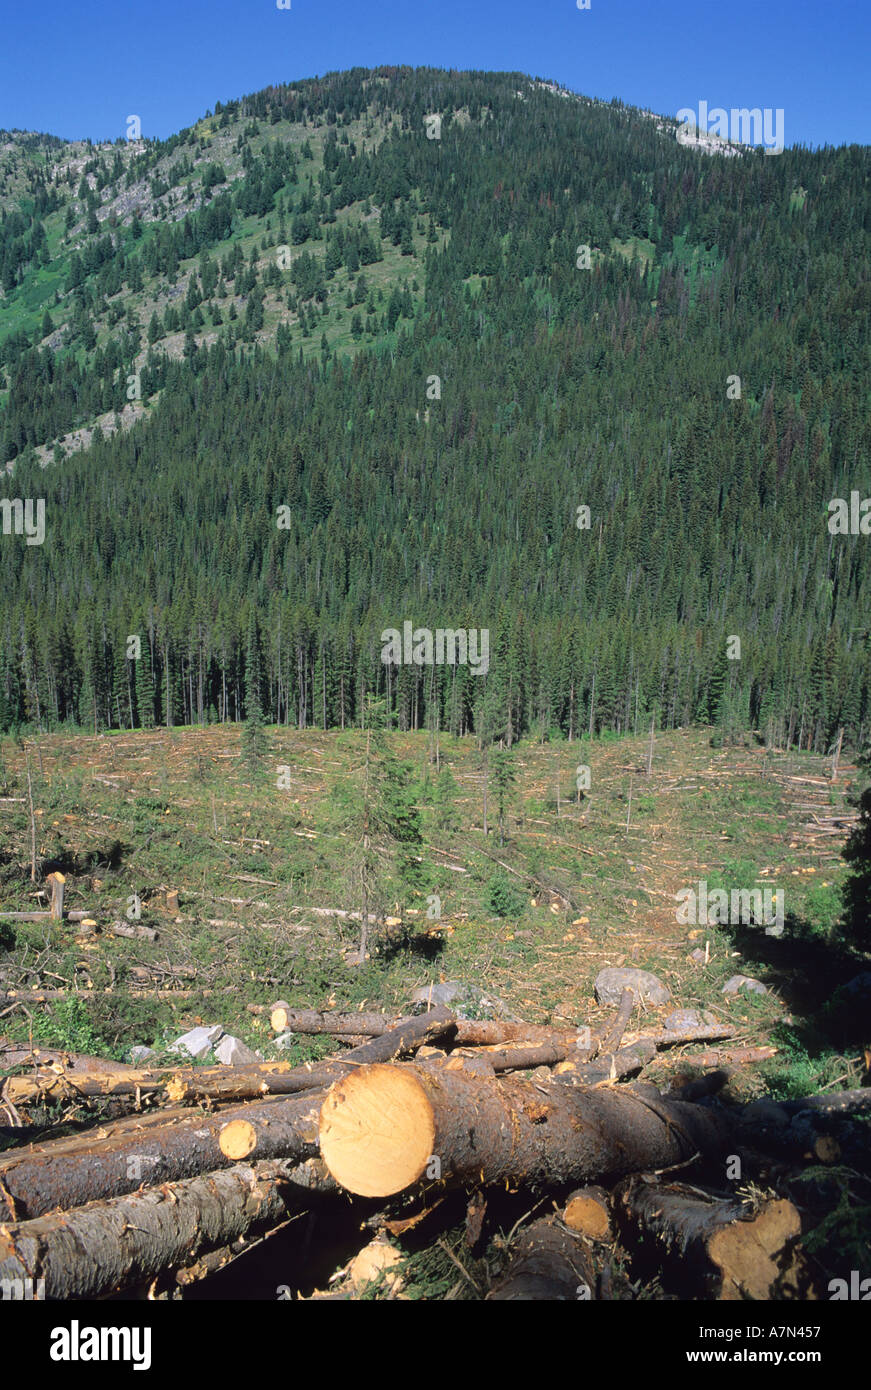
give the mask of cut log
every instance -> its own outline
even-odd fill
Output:
[[[616,1016],[610,1024],[604,1026],[594,1034],[591,1057],[595,1057],[600,1052],[608,1052],[613,1053],[618,1050],[629,1021],[636,1000],[635,991],[629,988],[624,988]]]
[[[220,1066],[199,1069],[192,1067],[151,1070],[128,1067],[112,1071],[102,1068],[101,1059],[85,1059],[92,1064],[89,1070],[65,1065],[61,1056],[54,1065],[41,1064],[36,1073],[20,1076],[0,1077],[0,1083],[5,1083],[4,1094],[16,1104],[34,1103],[45,1099],[102,1098],[137,1097],[162,1094],[174,1102],[205,1097],[221,1100],[256,1098],[268,1094],[287,1094],[309,1089],[319,1083],[315,1079],[306,1084],[292,1084],[282,1089],[278,1083],[295,1070],[286,1062],[270,1062],[242,1067]]]
[[[727,1025],[702,1025],[675,1032],[665,1030],[649,1033],[632,1033],[624,1038],[624,1045],[631,1046],[635,1041],[651,1041],[657,1047],[666,1047],[700,1041],[719,1041],[733,1036],[735,1030]]]
[[[837,1092],[826,1095],[816,1095],[778,1103],[791,1115],[796,1115],[808,1110],[818,1115],[858,1113],[871,1110],[871,1088],[859,1088]]]
[[[543,1218],[532,1223],[520,1237],[517,1249],[506,1271],[492,1287],[486,1301],[588,1301],[593,1298],[596,1284],[594,1267],[590,1254],[581,1237],[559,1225],[550,1218]]]
[[[330,1085],[354,1066],[375,1061],[385,1061],[414,1050],[420,1041],[450,1033],[455,1018],[444,1008],[406,1021],[397,1028],[334,1060],[294,1067],[289,1062],[268,1062],[238,1067],[131,1069],[117,1075],[101,1069],[89,1072],[45,1068],[32,1075],[7,1077],[3,1094],[16,1105],[45,1099],[137,1096],[161,1092],[172,1102],[207,1098],[224,1102],[240,1099],[254,1099],[267,1095],[290,1095]]]
[[[62,920],[66,878],[61,872],[53,872],[48,875],[46,881],[50,886],[50,914],[53,919]]]
[[[60,1050],[32,1048],[11,1044],[0,1046],[0,1067],[9,1068],[27,1065],[42,1068],[60,1066],[68,1072],[86,1073],[99,1072],[120,1076],[135,1073],[137,1068],[112,1060]]]
[[[481,1183],[508,1181],[586,1182],[686,1161],[699,1151],[722,1152],[729,1131],[725,1121],[700,1107],[664,1099],[651,1087],[594,1088],[481,1077],[463,1071],[411,1063],[363,1067],[331,1087],[320,1114],[321,1153],[333,1177],[351,1192],[367,1196],[390,1196],[421,1181],[435,1157],[442,1180]]]
[[[610,1202],[608,1193],[600,1186],[587,1186],[576,1191],[570,1195],[563,1212],[563,1221],[570,1229],[591,1239],[607,1242],[612,1237]]]
[[[271,1107],[279,1145],[262,1156],[304,1160],[317,1154],[317,1120],[324,1093],[316,1091],[287,1099],[278,1097],[217,1115],[189,1114],[169,1122],[112,1133],[107,1137],[75,1136],[75,1145],[62,1140],[42,1145],[35,1153],[17,1151],[0,1158],[0,1212],[4,1207],[13,1221],[38,1217],[56,1207],[68,1209],[132,1192],[142,1185],[176,1181],[228,1166],[230,1161],[220,1148],[219,1137],[224,1125],[236,1118],[251,1118],[263,1126],[264,1111]]]
[[[154,941],[159,937],[157,931],[141,924],[127,924],[117,921],[112,923],[109,930],[112,935]]]
[[[560,1082],[578,1083],[590,1085],[619,1080],[637,1073],[653,1059],[656,1050],[653,1043],[642,1040],[615,1053],[599,1053],[593,1063],[586,1060],[588,1054],[579,1051],[555,1067],[554,1075]]]
[[[622,1242],[630,1251],[645,1250],[686,1295],[729,1301],[808,1297],[806,1274],[795,1246],[802,1230],[798,1210],[788,1200],[778,1199],[764,1202],[754,1214],[751,1207],[731,1197],[719,1197],[679,1183],[669,1183],[647,1175],[636,1175],[625,1183],[616,1194],[615,1215]]]
[[[359,1036],[380,1036],[396,1028],[403,1020],[375,1013],[333,1013],[310,1010],[295,1010],[282,1000],[270,1007],[270,1023],[275,1032],[288,1030],[303,1034],[330,1034],[338,1037]],[[496,1020],[458,1020],[454,1041],[456,1045],[471,1046],[500,1045],[517,1042],[536,1044],[564,1045],[570,1050],[577,1047],[583,1032],[577,1029],[558,1029],[542,1025],[503,1022]],[[248,1006],[253,1012],[260,1006]]]
[[[680,1063],[703,1067],[736,1067],[767,1060],[776,1055],[779,1050],[775,1047],[767,1046],[751,1047],[709,1049],[698,1053],[687,1053],[679,1059]]]
[[[542,1043],[537,1045],[491,1046],[480,1048],[455,1048],[450,1055],[452,1059],[460,1057],[470,1058],[475,1057],[484,1059],[496,1073],[514,1070],[530,1070],[540,1066],[551,1066],[562,1061],[566,1054],[566,1047],[557,1043]]]
[[[47,1299],[94,1299],[154,1277],[164,1269],[181,1264],[189,1266],[199,1255],[282,1223],[290,1210],[307,1206],[314,1194],[328,1192],[332,1186],[319,1164],[282,1162],[238,1167],[156,1187],[128,1196],[88,1204],[78,1209],[0,1227],[0,1279],[44,1279]]]
[[[277,1079],[282,1085],[299,1073],[299,1081],[307,1083],[306,1090],[316,1086],[322,1089],[364,1065],[385,1061],[413,1049],[422,1042],[450,1031],[454,1025],[453,1015],[445,1007],[407,1021],[391,1032],[372,1040],[340,1059],[314,1065],[310,1071],[302,1068]],[[283,1118],[274,1111],[258,1112],[256,1107],[250,1107],[246,1113],[235,1116],[222,1129],[220,1139],[221,1152],[229,1159],[235,1161],[250,1156],[256,1148],[258,1159],[282,1155],[284,1141]],[[296,1117],[294,1112],[290,1112],[288,1141],[292,1142]]]
[[[7,990],[4,995],[0,995],[0,1004],[15,1002],[37,1003],[72,997],[82,1000],[94,997],[112,997],[117,995],[113,988],[80,990],[70,989],[17,989]],[[211,988],[186,989],[174,990],[154,989],[147,985],[125,991],[124,997],[130,997],[182,1001],[194,998],[198,1001],[206,997],[224,996],[237,993],[237,987],[233,985]]]

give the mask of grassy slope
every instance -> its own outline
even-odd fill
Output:
[[[137,207],[144,225],[142,246],[159,221],[175,222],[201,205],[200,185],[204,168],[213,162],[223,165],[229,182],[214,189],[215,198],[244,174],[241,154],[235,151],[236,142],[252,122],[237,116],[221,131],[214,116],[191,127],[191,136],[205,141],[205,147],[186,145],[159,160],[147,177],[126,189],[123,177],[98,193],[99,238],[114,224],[123,233]],[[74,171],[74,187],[61,186],[77,210],[77,219],[68,233],[65,226],[67,204],[43,218],[52,261],[47,267],[31,267],[21,285],[9,296],[0,295],[0,339],[20,329],[32,336],[47,308],[55,325],[52,340],[72,319],[73,295],[65,292],[71,256],[87,244],[83,203],[76,197],[83,169],[90,159],[102,157],[110,166],[118,149],[126,169],[142,146],[94,145],[72,142],[60,154],[52,150],[52,173]],[[323,332],[331,350],[351,353],[382,338],[366,335],[356,340],[349,331],[355,311],[365,320],[365,304],[348,310],[344,297],[358,278],[342,266],[327,286],[329,311],[309,337],[303,337],[298,313],[287,308],[286,293],[293,288],[289,270],[284,272],[280,288],[267,290],[264,302],[264,328],[255,338],[262,345],[272,340],[280,322],[292,329],[295,350],[319,356]],[[142,290],[133,294],[126,286],[106,303],[133,313],[143,334],[143,345],[134,365],[141,368],[148,350],[147,331],[153,311],[161,318],[169,302],[183,305],[190,275],[198,270],[199,257],[181,262],[177,278],[144,275]],[[414,256],[405,256],[389,242],[382,243],[383,261],[362,268],[381,315],[393,289],[419,284],[411,294],[416,305],[422,297],[425,236],[413,220]],[[325,124],[304,126],[282,120],[274,125],[262,123],[248,141],[253,157],[272,140],[293,146],[299,153],[307,142],[313,157],[300,159],[296,197],[311,183],[316,194],[329,129]],[[279,218],[276,212],[267,217],[243,217],[234,235],[209,250],[213,260],[223,259],[237,242],[247,261],[256,246],[259,278],[276,255]],[[19,147],[0,153],[0,176],[7,176],[0,208],[15,209],[25,188],[23,170],[27,163],[45,164],[44,153]],[[389,132],[391,120],[365,118],[343,126],[341,132],[362,151],[375,149]],[[226,328],[231,304],[235,305],[240,328],[247,297],[229,294],[220,304],[224,326],[215,328],[206,312],[204,326],[194,334],[199,345],[210,343]],[[171,169],[187,157],[194,169],[157,200],[151,196],[150,183],[159,178],[169,182]],[[94,317],[98,349],[123,331],[124,319],[110,325],[107,314]],[[182,355],[184,332],[158,338],[155,348],[176,358]],[[60,441],[66,453],[88,444],[91,420],[82,431],[71,431]],[[336,213],[336,225],[365,221],[363,200]],[[130,408],[122,385],[117,408],[127,426],[142,413],[142,407]],[[326,243],[322,238],[291,249],[294,257],[305,251],[322,261]],[[114,428],[114,411],[97,418],[104,431]],[[0,372],[0,407],[7,398]],[[40,451],[44,458],[52,452],[47,446]]]
[[[239,730],[232,726],[103,736],[44,735],[39,741],[43,772],[31,756],[41,855],[71,872],[67,903],[122,917],[128,895],[138,892],[144,900],[143,919],[162,929],[157,946],[102,938],[88,960],[94,984],[108,983],[107,956],[117,970],[149,958],[199,972],[198,982],[216,987],[259,973],[273,976],[274,986],[250,978],[224,1005],[137,1006],[142,1023],[115,1029],[99,1024],[102,1046],[155,1041],[161,1023],[185,1022],[204,1007],[254,1042],[258,1038],[243,1004],[282,995],[297,1004],[400,1007],[412,988],[436,977],[480,979],[514,1011],[533,1021],[597,1022],[591,982],[604,965],[633,965],[659,972],[679,1005],[712,1007],[751,1041],[763,1041],[785,1011],[813,1012],[813,983],[777,961],[797,953],[757,931],[739,945],[719,926],[695,934],[677,922],[674,894],[704,878],[710,886],[783,888],[787,911],[803,921],[810,950],[837,917],[841,839],[809,839],[796,829],[795,791],[779,783],[783,763],[805,775],[821,773],[822,758],[770,756],[760,749],[712,751],[703,731],[671,733],[657,738],[652,777],[643,776],[647,740],[518,747],[515,751],[518,780],[504,851],[499,848],[492,786],[489,837],[482,834],[479,756],[470,740],[441,739],[441,753],[459,784],[459,830],[438,833],[424,799],[427,891],[440,894],[444,921],[455,928],[434,961],[406,952],[350,973],[341,960],[357,930],[307,913],[309,906],[356,907],[342,835],[333,830],[330,792],[361,759],[364,734],[272,729],[263,780],[253,785],[238,758]],[[3,869],[3,908],[28,906],[29,825],[25,805],[0,807],[11,862]],[[554,903],[522,878],[509,878],[519,897],[511,917],[498,918],[489,905],[489,884],[498,870],[490,855],[571,898],[569,909]],[[723,999],[721,984],[736,969],[761,975],[776,991],[765,1001]],[[426,775],[430,763],[428,734],[394,734],[394,749]],[[58,974],[69,974],[83,949],[67,926],[50,943]],[[22,795],[23,752],[7,739],[2,751],[10,793]],[[44,945],[41,925],[20,924],[13,959],[29,958]],[[579,808],[573,794],[577,761],[590,763],[593,787]],[[160,900],[169,886],[181,890],[182,919],[173,923]],[[712,963],[706,970],[687,961],[688,951],[711,940]],[[292,791],[277,791],[273,768],[290,766]],[[847,776],[820,803],[842,805]],[[422,893],[415,910],[424,927],[426,903]],[[562,813],[554,807],[559,777]],[[822,1059],[816,1080],[829,1079]],[[632,782],[631,824],[625,828]]]

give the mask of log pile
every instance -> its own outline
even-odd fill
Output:
[[[468,1250],[488,1244],[487,1279],[473,1278],[450,1250],[463,1294],[498,1300],[610,1298],[615,1262],[625,1261],[684,1296],[716,1299],[814,1297],[810,1276],[798,1248],[801,1213],[786,1196],[748,1194],[729,1179],[737,1156],[748,1172],[835,1161],[840,1149],[826,1129],[871,1106],[871,1090],[745,1107],[724,1105],[717,1096],[728,1074],[719,1070],[665,1095],[637,1078],[659,1049],[682,1041],[682,1034],[640,1033],[623,1045],[634,1001],[627,990],[613,1019],[597,1031],[458,1019],[445,1007],[405,1019],[296,1010],[281,1001],[270,1010],[274,1028],[366,1041],[318,1063],[267,1062],[237,1067],[183,1067],[143,1070],[70,1054],[0,1046],[0,1107],[23,1128],[20,1109],[58,1099],[86,1106],[109,1098],[132,1112],[80,1133],[17,1146],[0,1154],[0,1280],[43,1280],[47,1298],[100,1298],[163,1277],[177,1290],[220,1271],[259,1241],[285,1230],[299,1212],[352,1221],[399,1241],[441,1222],[463,1225]],[[524,1215],[507,1241],[497,1232],[511,1200],[550,1208],[528,1224]],[[692,1041],[728,1038],[729,1029],[693,1030]],[[397,1278],[388,1296],[402,1298]]]

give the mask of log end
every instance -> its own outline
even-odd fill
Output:
[[[238,1161],[250,1156],[256,1146],[257,1139],[255,1127],[246,1120],[235,1120],[227,1123],[220,1132],[219,1143],[221,1151],[227,1158]]]
[[[563,1214],[563,1222],[572,1230],[595,1240],[606,1241],[611,1239],[611,1221],[608,1196],[606,1192],[596,1186],[575,1191],[569,1198]]]
[[[798,1211],[789,1200],[777,1199],[766,1203],[752,1219],[735,1221],[715,1232],[707,1241],[708,1255],[722,1273],[721,1300],[734,1301],[747,1297],[757,1300],[771,1300],[784,1276],[788,1278],[796,1273],[790,1251],[801,1232],[801,1221]]]
[[[389,1196],[401,1191],[423,1177],[434,1151],[435,1128],[432,1108],[419,1079],[390,1065],[377,1064],[360,1068],[331,1086],[322,1106],[319,1127],[321,1156],[333,1178],[345,1189],[361,1196]]]

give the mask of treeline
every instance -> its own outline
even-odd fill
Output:
[[[91,728],[246,717],[256,707],[270,721],[334,726],[361,721],[367,694],[384,695],[406,728],[432,724],[512,739],[535,729],[569,734],[710,721],[823,750],[842,726],[849,745],[871,729],[871,685],[866,538],[828,533],[828,501],[868,487],[867,334],[868,283],[867,152],[859,148],[707,160],[658,134],[653,123],[621,108],[570,102],[529,87],[527,78],[388,69],[333,77],[244,99],[246,119],[335,123],[321,186],[273,189],[280,234],[295,242],[293,292],[313,301],[337,265],[380,249],[372,222],[340,238],[329,220],[342,199],[368,197],[380,211],[378,231],[400,246],[412,223],[449,229],[449,239],[428,238],[423,309],[400,292],[366,321],[387,339],[353,360],[302,361],[282,332],[274,355],[237,346],[236,333],[205,351],[189,331],[183,360],[170,363],[158,349],[167,321],[152,320],[142,394],[163,393],[151,420],[60,465],[39,470],[21,442],[55,387],[32,391],[33,361],[21,352],[8,420],[17,420],[15,493],[46,498],[46,544],[0,536],[0,722],[73,720]],[[490,668],[384,666],[380,633],[403,625],[490,630]],[[241,254],[196,246],[199,265],[178,314],[200,314],[232,280],[256,303],[263,284]],[[393,131],[376,151],[352,150],[342,124],[374,108],[394,114]],[[186,223],[158,229],[138,255],[171,255]],[[93,391],[120,377],[124,362],[104,357]],[[193,216],[239,203],[247,179]],[[423,116],[444,112],[441,140],[426,140]],[[268,151],[247,170],[262,189],[273,156]]]

